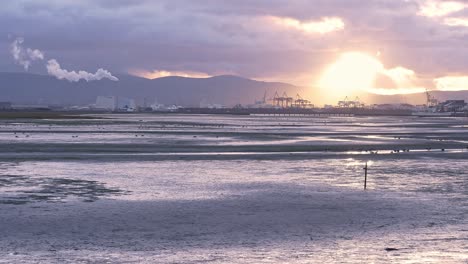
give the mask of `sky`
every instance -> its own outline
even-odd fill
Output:
[[[282,81],[306,87],[319,87],[330,92],[363,88],[375,93],[386,94],[419,92],[426,90],[468,90],[468,1],[416,0],[238,0],[232,1],[206,0],[3,0],[0,10],[0,71],[25,71],[25,67],[12,59],[11,44],[20,37],[24,39],[22,45],[42,53],[51,60],[47,63],[72,71],[100,72],[109,75],[126,73],[151,78],[174,75],[200,77],[229,74],[267,81]],[[50,67],[44,67],[45,62],[33,61],[26,71],[46,74]]]

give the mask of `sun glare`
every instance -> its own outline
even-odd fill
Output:
[[[383,64],[375,58],[367,54],[358,52],[343,53],[336,62],[327,68],[320,79],[319,86],[327,91],[327,93],[341,96],[350,95],[361,90],[368,90],[372,88],[377,74],[383,70],[384,68]]]

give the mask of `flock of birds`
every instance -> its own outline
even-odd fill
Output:
[[[14,132],[15,139],[16,138],[29,138],[31,135],[25,132]],[[389,151],[393,154],[398,153],[402,153],[409,152],[412,150],[409,148],[404,148],[400,149],[395,149]],[[365,150],[360,150],[367,153],[372,154],[379,154],[378,150],[371,149],[367,149]],[[138,128],[139,130],[152,128],[151,127],[142,125],[139,125]],[[202,125],[192,124],[189,126],[194,127],[206,127],[206,125]],[[135,134],[134,137],[145,137],[145,134]],[[399,140],[403,139],[402,138],[401,136],[395,136],[392,138]],[[428,151],[432,151],[433,149],[431,146],[424,148]],[[187,126],[187,124],[182,124],[184,125],[174,125],[174,127],[182,127]],[[219,128],[223,128],[225,126],[223,125],[215,125],[215,127]],[[98,126],[97,127],[98,130],[105,130],[106,128]],[[162,124],[159,128],[164,129],[166,129],[166,125]],[[439,138],[441,139],[427,139],[430,140],[444,141],[444,139]],[[447,150],[445,148],[441,148],[437,150],[444,152]],[[70,137],[75,138],[79,138],[79,135],[73,135]],[[49,125],[48,130],[52,129],[52,125]],[[468,152],[468,145],[464,147]],[[197,138],[197,135],[192,137]],[[247,126],[242,126],[243,128]],[[171,127],[170,125],[169,128]]]

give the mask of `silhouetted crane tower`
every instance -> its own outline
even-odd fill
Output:
[[[272,100],[273,101],[273,105],[280,108],[307,108],[315,106],[308,100],[303,99],[298,93],[295,100],[293,97],[289,97],[285,91],[280,97],[277,91],[275,94]]]
[[[432,95],[431,95],[427,89],[426,90],[426,97],[427,103],[426,101],[426,106],[430,108],[430,107],[434,107],[438,105],[439,103],[437,99]]]
[[[274,105],[281,108],[286,108],[291,107],[293,100],[293,98],[287,96],[286,92],[283,93],[282,96],[278,96],[280,95],[276,92],[275,93],[273,100]]]
[[[352,101],[348,99],[348,97],[347,95],[344,99],[344,100],[338,102],[338,106],[341,108],[360,108],[364,107],[364,106],[363,102],[362,104],[359,97],[358,96]]]
[[[266,104],[267,91],[266,88],[264,93],[263,100],[263,104]]]
[[[315,106],[308,100],[306,100],[302,98],[299,94],[297,94],[293,105],[292,106],[292,107],[299,108],[312,108]]]
[[[265,106],[267,103],[267,90],[265,90],[264,94],[262,99],[258,101],[255,101],[255,105],[261,105]]]

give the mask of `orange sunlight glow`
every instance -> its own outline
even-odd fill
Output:
[[[435,78],[434,82],[436,86],[437,90],[446,91],[455,91],[468,90],[468,76],[444,76],[446,77]]]
[[[327,68],[322,75],[318,85],[321,89],[324,95],[330,98],[341,98],[347,96],[352,96],[357,95],[361,92],[367,92],[384,95],[407,94],[424,92],[426,88],[415,85],[419,82],[414,71],[400,66],[394,68],[386,69],[382,62],[376,58],[368,54],[360,52],[349,52],[341,55],[338,60]],[[376,87],[376,79],[379,74],[386,76],[393,82],[394,87],[386,88]]]
[[[153,79],[172,76],[186,77],[189,78],[206,78],[213,77],[209,75],[204,73],[196,72],[190,72],[174,71],[156,70],[152,71],[142,70],[132,70],[128,72],[133,75],[149,79]]]
[[[337,61],[326,69],[319,82],[319,87],[326,89],[328,94],[329,93],[340,95],[346,95],[361,90],[367,90],[372,88],[376,77],[379,72],[383,71],[384,68],[382,63],[375,58],[367,54],[359,52],[349,52],[341,55]]]
[[[426,90],[426,88],[422,87],[415,87],[413,88],[396,88],[392,89],[384,88],[372,88],[367,91],[374,94],[383,95],[402,95],[407,94],[424,93]]]

